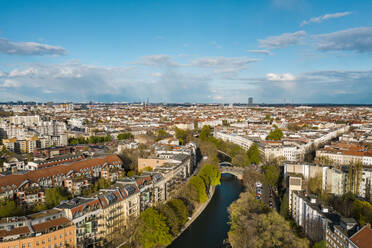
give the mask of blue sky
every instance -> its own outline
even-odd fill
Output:
[[[192,1],[51,1],[14,1],[0,0],[0,97],[3,101],[14,100],[55,101],[143,101],[149,97],[151,102],[246,102],[251,95],[256,103],[372,103],[372,19],[370,15],[372,1],[259,0],[255,1],[214,0]]]

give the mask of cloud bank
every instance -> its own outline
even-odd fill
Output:
[[[33,42],[13,42],[9,40],[4,38],[0,38],[0,53],[4,54],[13,55],[63,55],[67,54],[67,52],[64,48],[57,46],[55,46],[44,44]]]
[[[324,21],[329,19],[333,19],[342,17],[347,16],[353,13],[351,12],[336,12],[338,13],[326,14],[322,16],[314,17],[308,20],[305,20],[299,25],[302,26],[313,23],[320,23]]]
[[[318,50],[323,51],[355,51],[361,53],[368,53],[372,52],[372,27],[371,26],[367,27],[361,27],[349,29],[344,30],[326,34],[316,35],[312,36],[318,41],[317,46]]]
[[[259,44],[259,47],[269,49],[285,48],[291,45],[297,45],[301,43],[304,39],[306,36],[306,32],[304,31],[296,31],[298,32],[290,33],[284,33],[278,36],[271,36],[265,39],[262,39],[258,40]]]

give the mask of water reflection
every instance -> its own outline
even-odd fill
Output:
[[[211,201],[204,211],[184,233],[169,246],[171,248],[193,248],[206,247],[217,248],[224,247],[224,240],[227,239],[227,233],[229,229],[228,220],[228,214],[227,209],[230,204],[238,198],[242,190],[242,185],[234,176],[227,174],[222,174],[221,184],[216,189],[215,193]]]

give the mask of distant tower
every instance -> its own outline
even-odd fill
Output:
[[[253,97],[249,97],[248,100],[248,105],[253,105]]]

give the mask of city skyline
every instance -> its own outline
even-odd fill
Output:
[[[272,0],[248,2],[242,1],[144,1],[140,2],[98,1],[61,2],[31,1],[2,1],[0,11],[0,98],[4,101],[68,102],[144,102],[148,98],[153,102],[248,103],[248,97],[253,97],[255,103],[302,103],[371,104],[372,82],[372,20],[368,17],[372,4],[365,1],[337,1]]]

